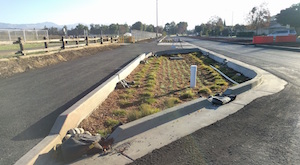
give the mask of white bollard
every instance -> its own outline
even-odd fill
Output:
[[[191,65],[191,69],[189,70],[191,70],[190,83],[190,87],[192,88],[196,87],[196,83],[197,69],[197,65]]]

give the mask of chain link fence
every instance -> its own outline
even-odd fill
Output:
[[[47,37],[48,39],[48,31],[46,30],[18,30],[4,29],[0,29],[0,41],[17,41],[18,39],[18,37],[20,37],[25,41],[43,40],[44,37]]]
[[[131,30],[131,33],[135,40],[136,41],[138,41],[152,38],[156,38],[156,33],[152,32],[141,31],[137,30]],[[158,37],[162,36],[162,34],[158,33]]]

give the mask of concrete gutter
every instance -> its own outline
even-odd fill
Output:
[[[16,162],[15,164],[34,164],[38,158],[40,156],[47,153],[52,150],[54,146],[61,143],[64,137],[69,129],[77,127],[81,121],[90,115],[108,96],[115,89],[116,85],[119,81],[124,79],[139,65],[141,61],[148,57],[154,54],[151,52],[146,54],[144,53],[140,55],[128,64],[122,69],[91,92],[77,102],[65,111],[60,115],[59,115],[54,124],[48,136],[39,143]]]
[[[201,51],[197,48],[191,48],[189,49],[175,49],[163,51],[157,52],[156,51],[155,56],[167,55],[180,54],[185,54],[194,52],[198,52]]]
[[[281,46],[269,45],[265,45],[255,44],[255,47],[259,47],[273,49],[282,50],[289,51],[300,52],[300,48],[292,47]]]
[[[164,36],[163,38],[158,41],[158,43],[160,43],[168,36]]]
[[[260,97],[270,95],[281,91],[287,83],[273,75],[263,70],[221,55],[200,47],[196,47],[202,52],[212,58],[222,63],[226,58],[228,66],[253,79],[251,80],[230,88],[225,92],[229,93],[239,94],[235,101],[222,106],[214,106],[205,99],[201,98],[182,104],[149,116],[137,120],[118,127],[110,136],[110,137],[115,139],[114,149],[111,154],[104,156],[95,155],[91,157],[83,159],[71,164],[95,164],[101,162],[105,162],[105,164],[125,164],[130,163],[139,158],[178,139],[202,128],[212,124],[236,112],[254,100]]]

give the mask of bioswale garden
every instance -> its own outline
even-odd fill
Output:
[[[234,85],[223,77],[215,70],[210,66],[213,66],[236,82],[241,83],[250,79],[241,74],[201,54],[201,52],[193,52],[195,53],[184,54],[153,56],[147,59],[136,68],[126,79],[127,82],[131,82],[130,88],[117,87],[99,107],[87,118],[82,121],[79,126],[94,134],[98,133],[105,137],[110,133],[112,128],[120,123],[127,123],[143,117],[163,110],[174,106],[178,104],[192,100],[201,97],[209,97],[209,96],[224,92],[227,88]],[[190,88],[190,65],[197,65],[196,87]],[[177,56],[176,60],[172,60],[171,56]]]

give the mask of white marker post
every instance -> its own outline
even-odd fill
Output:
[[[190,83],[190,87],[192,88],[196,87],[196,83],[197,69],[197,65],[191,65],[191,70],[190,68],[191,72]]]

